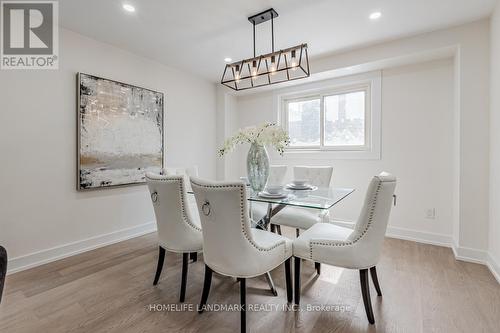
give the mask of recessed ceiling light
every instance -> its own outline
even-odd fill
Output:
[[[135,12],[135,7],[129,4],[123,4],[123,6],[122,6],[124,10],[126,10],[128,12]]]
[[[231,58],[227,57],[225,59],[224,57],[224,61],[227,63],[229,63],[233,60]]]
[[[379,19],[382,15],[382,13],[380,12],[374,12],[372,13],[371,13],[369,17],[371,20],[375,20]]]

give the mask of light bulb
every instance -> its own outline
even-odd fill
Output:
[[[258,75],[257,74],[257,61],[255,60],[253,60],[252,63],[251,75],[254,76]]]
[[[238,82],[240,81],[240,67],[239,65],[235,65],[235,68],[234,77],[237,83]]]
[[[298,64],[296,56],[296,50],[292,50],[291,53],[291,58],[290,65],[292,68],[292,70],[296,70],[296,68],[298,65]]]
[[[277,69],[275,56],[273,56],[275,55],[271,56],[270,67],[270,72],[274,73],[276,70]]]

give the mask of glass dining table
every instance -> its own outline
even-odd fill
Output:
[[[257,220],[253,217],[252,227],[264,230],[268,230],[272,217],[287,207],[299,207],[313,209],[317,209],[318,211],[327,210],[335,206],[355,191],[353,188],[320,188],[314,187],[313,189],[301,190],[284,189],[285,195],[281,198],[271,198],[263,196],[259,193],[256,193],[247,186],[247,200],[251,203],[255,202],[266,203],[268,206],[266,215]],[[264,275],[269,285],[271,293],[277,297],[277,292],[269,272]],[[193,194],[192,189],[187,192]]]
[[[271,222],[272,217],[287,207],[298,207],[321,210],[327,210],[335,206],[355,191],[353,188],[315,188],[311,190],[294,190],[285,188],[284,192],[286,197],[277,199],[266,197],[258,193],[254,193],[249,188],[247,196],[247,200],[251,202],[268,203],[267,214],[257,220],[254,216],[254,227],[265,230],[267,230]]]

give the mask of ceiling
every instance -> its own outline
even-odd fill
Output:
[[[276,50],[308,42],[310,58],[321,57],[337,51],[470,22],[488,16],[497,0],[301,0],[105,0],[60,0],[60,20],[63,27],[179,69],[194,73],[215,82],[219,80],[223,71],[225,57],[230,57],[235,61],[252,56],[252,27],[247,17],[272,7],[280,14],[274,21]],[[265,23],[257,26],[257,54],[270,52],[270,23]],[[380,11],[383,15],[378,21],[371,21],[368,17],[373,11]],[[133,13],[128,13],[121,8],[124,3],[132,4],[137,10]]]

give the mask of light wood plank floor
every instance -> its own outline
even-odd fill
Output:
[[[248,326],[252,332],[500,332],[500,287],[485,266],[455,261],[451,249],[388,238],[384,245],[382,260],[377,267],[383,298],[377,297],[372,284],[372,298],[376,323],[373,327],[367,323],[360,292],[358,272],[323,265],[321,276],[316,276],[311,262],[303,265],[302,312],[281,310],[253,312],[247,314]],[[181,267],[181,255],[168,254],[160,282],[156,287],[152,286],[157,256],[156,235],[150,234],[8,276],[3,301],[0,307],[0,332],[236,332],[239,328],[239,312],[206,312],[200,315],[195,311],[150,311],[149,305],[177,305],[179,296]],[[275,305],[282,306],[286,304],[286,297],[283,266],[272,272],[279,293],[278,297],[271,297],[264,277],[247,281],[247,302],[252,304]],[[239,304],[239,286],[234,279],[214,275],[209,300],[210,304]],[[199,261],[189,265],[186,305],[196,306],[200,299],[203,282],[203,257],[199,255]],[[332,311],[306,311],[308,306],[330,305]]]

